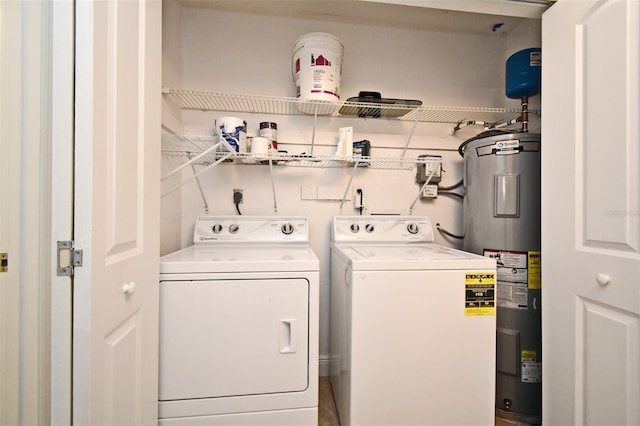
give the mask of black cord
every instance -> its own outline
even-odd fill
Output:
[[[239,205],[242,201],[243,197],[242,192],[238,191],[235,191],[233,195],[233,199],[237,213],[239,214],[237,215],[242,215],[241,211],[240,210]]]
[[[458,198],[462,200],[464,199],[464,196],[458,193],[446,191],[438,191],[438,195],[446,195]]]
[[[359,213],[361,216],[363,213],[364,206],[363,203],[363,190],[359,188],[356,191],[360,198],[360,202]]]
[[[441,227],[439,223],[436,223],[436,228],[439,232],[452,238],[459,239],[465,239],[463,238],[465,237],[456,235],[442,228]]]
[[[459,187],[463,184],[463,180],[461,179],[460,181],[451,186],[447,186],[447,187],[438,185],[438,190],[441,191],[446,191],[455,189]]]

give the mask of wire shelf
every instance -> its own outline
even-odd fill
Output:
[[[238,112],[289,115],[320,115],[336,117],[348,117],[381,118],[393,120],[439,123],[456,123],[471,120],[489,122],[495,122],[506,121],[519,115],[521,111],[517,109],[474,107],[428,106],[419,106],[395,104],[384,104],[356,102],[337,102],[306,100],[287,97],[264,96],[181,90],[177,89],[164,89],[163,93],[177,103],[180,108],[189,110]],[[536,114],[539,112],[531,109],[529,114]]]
[[[439,166],[439,160],[429,157],[412,158],[390,157],[360,157],[313,155],[295,155],[278,153],[266,154],[232,153],[222,151],[214,152],[204,155],[199,151],[169,150],[162,150],[162,158],[175,160],[180,163],[185,163],[192,160],[196,157],[201,156],[192,164],[207,166],[217,162],[221,165],[247,165],[258,166],[271,164],[275,166],[284,167],[338,168],[359,167],[368,167],[374,169],[401,170],[413,170],[420,164],[425,164],[427,171]]]

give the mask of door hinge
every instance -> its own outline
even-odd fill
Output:
[[[0,253],[0,273],[3,272],[8,272],[8,254],[6,253]]]
[[[74,274],[74,267],[81,267],[83,263],[83,251],[81,250],[75,249],[73,241],[57,241],[57,276],[70,276]]]

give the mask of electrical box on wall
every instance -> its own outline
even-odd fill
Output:
[[[440,182],[442,177],[442,156],[432,155],[421,155],[417,158],[425,159],[427,161],[424,163],[419,163],[417,166],[416,183],[420,184],[424,184],[429,176],[432,175],[428,182],[436,184]]]
[[[427,184],[429,185],[425,185],[422,191],[421,196],[422,199],[436,199],[438,196],[438,185],[436,184]]]

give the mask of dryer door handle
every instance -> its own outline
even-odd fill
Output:
[[[297,332],[296,321],[295,319],[281,319],[280,332],[280,353],[284,354],[293,353],[297,352],[297,347],[296,336]]]

